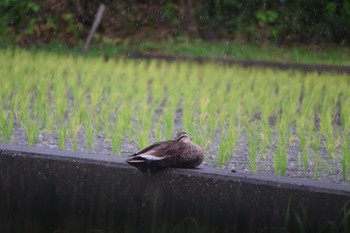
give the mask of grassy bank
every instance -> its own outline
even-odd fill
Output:
[[[302,46],[279,47],[273,46],[261,46],[245,44],[241,44],[230,42],[205,42],[200,40],[194,41],[190,41],[184,38],[175,40],[156,42],[144,42],[135,44],[128,41],[110,42],[106,42],[101,45],[93,45],[85,56],[91,57],[102,56],[114,57],[121,56],[127,56],[133,53],[155,53],[160,54],[188,56],[212,58],[224,58],[242,60],[252,60],[273,61],[293,63],[318,64],[341,65],[350,65],[350,52],[348,48],[339,46],[310,47]],[[60,54],[73,54],[80,55],[82,50],[82,46],[71,47],[58,43],[52,44],[38,48],[42,49]],[[33,47],[32,50],[38,50]]]

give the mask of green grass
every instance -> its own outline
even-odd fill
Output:
[[[19,49],[11,50],[1,50],[0,58],[1,82],[0,97],[0,141],[11,144],[15,127],[23,129],[26,134],[28,145],[36,145],[42,133],[57,135],[57,144],[60,149],[80,150],[78,141],[83,137],[87,151],[94,152],[94,144],[98,136],[111,144],[111,154],[120,155],[123,143],[135,143],[140,149],[157,140],[172,139],[179,128],[188,132],[193,140],[207,151],[211,148],[218,148],[214,152],[217,156],[213,162],[220,166],[226,165],[237,153],[238,140],[246,138],[247,160],[253,173],[266,169],[258,166],[260,161],[267,160],[272,161],[276,175],[287,175],[290,157],[289,150],[294,142],[299,146],[299,169],[318,180],[319,174],[336,169],[337,164],[341,164],[343,179],[348,181],[350,155],[348,148],[350,114],[348,106],[350,99],[350,78],[346,75],[307,73],[296,71],[282,71],[265,69],[230,67],[210,63],[202,64],[184,62],[144,61],[129,60],[125,58],[106,61],[100,58],[90,58],[37,51],[35,52]],[[329,156],[322,156],[322,152],[326,151]]]
[[[257,134],[259,132],[256,130],[256,126],[249,126],[249,125],[247,126],[248,130],[248,156],[250,168],[253,173],[256,173],[257,171],[257,158],[259,154],[258,150],[259,146]],[[277,167],[277,166],[278,165],[274,166]]]
[[[350,57],[348,48],[329,47],[326,49],[313,49],[301,46],[281,47],[268,46],[264,47],[246,44],[240,44],[232,42],[206,42],[199,40],[195,41],[184,41],[180,42],[174,41],[170,43],[169,42],[155,43],[149,42],[138,45],[136,49],[145,52],[150,51],[154,52],[155,51],[167,54],[189,56],[194,56],[212,58],[228,58],[242,60],[255,60],[278,61],[297,63],[320,64],[349,65]]]
[[[198,40],[191,41],[192,40],[180,40],[158,41],[154,42],[150,41],[146,41],[138,44],[131,44],[127,41],[114,44],[110,44],[92,45],[90,49],[85,55],[87,57],[112,57],[127,56],[139,52],[149,52],[161,54],[202,57],[211,58],[225,58],[241,60],[255,60],[274,61],[296,63],[319,64],[342,65],[350,65],[350,55],[349,48],[332,45],[320,47],[294,46],[285,47],[273,46],[261,46],[249,44],[242,44],[234,42],[223,41],[209,42]],[[39,49],[44,50],[63,55],[69,53],[73,55],[81,55],[82,51],[82,44],[75,47],[68,47],[67,45],[57,42],[49,45],[40,47]],[[39,50],[32,46],[31,50],[35,52]]]

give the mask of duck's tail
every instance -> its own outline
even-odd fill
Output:
[[[163,169],[165,167],[159,162],[165,158],[161,157],[157,157],[150,155],[136,155],[138,156],[133,156],[127,160],[125,161],[129,164],[135,167],[141,171],[141,172],[152,173],[156,172]]]

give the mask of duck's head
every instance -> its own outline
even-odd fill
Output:
[[[185,132],[179,132],[177,135],[176,139],[178,142],[182,142],[187,143],[191,142],[191,140],[187,133]]]

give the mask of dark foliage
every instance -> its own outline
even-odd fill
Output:
[[[147,39],[159,39],[183,37],[198,38],[209,40],[223,39],[240,41],[260,44],[264,43],[287,44],[295,43],[306,44],[333,44],[350,45],[350,0],[314,0],[304,1],[270,0],[264,1],[248,0],[244,1],[234,0],[179,0],[175,1],[155,0],[144,0],[120,1],[106,0],[102,1],[50,0],[2,0],[0,4],[0,45],[5,37],[22,44],[38,44],[50,42],[57,40],[73,45],[79,43],[86,35],[92,23],[99,4],[103,3],[107,5],[107,10],[99,30],[100,34],[110,39],[121,38],[130,38],[134,41],[139,41]]]

